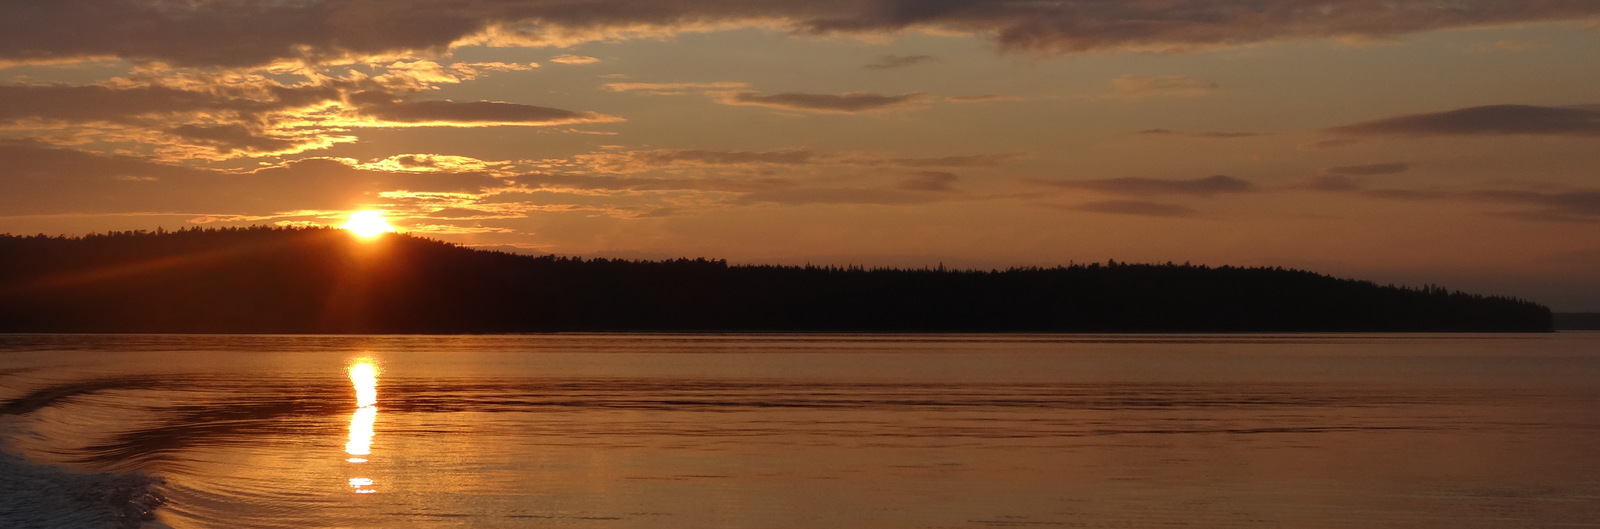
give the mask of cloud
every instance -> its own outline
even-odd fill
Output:
[[[395,61],[371,67],[378,75],[353,72],[344,77],[309,76],[311,80],[293,85],[261,74],[181,71],[134,72],[131,76],[91,85],[29,84],[0,85],[0,127],[29,130],[44,140],[65,144],[98,142],[155,154],[167,160],[194,159],[218,160],[238,157],[292,154],[357,140],[348,131],[356,127],[517,125],[538,126],[620,121],[614,116],[500,102],[409,101],[412,96],[442,83],[457,83],[489,72],[535,69],[533,64],[492,62],[440,64],[429,61]]]
[[[1339,138],[1337,139],[1332,139],[1315,141],[1303,144],[1298,147],[1301,150],[1322,150],[1339,148],[1359,144],[1361,140],[1350,138]]]
[[[1256,191],[1258,187],[1250,182],[1223,175],[1183,180],[1166,180],[1142,178],[1121,178],[1090,180],[1031,180],[1036,184],[1075,189],[1083,189],[1119,195],[1136,196],[1161,195],[1190,195],[1207,196],[1223,193],[1240,193]]]
[[[414,90],[421,90],[432,84],[454,84],[479,78],[490,72],[530,71],[540,68],[539,63],[473,62],[461,62],[444,65],[428,60],[414,60],[410,61],[395,61],[383,66],[384,73],[374,80],[392,89],[407,85]]]
[[[1595,21],[1600,8],[1593,0],[1546,0],[1523,2],[1496,0],[1415,0],[1330,2],[1323,0],[1228,1],[1224,0],[1128,0],[1119,2],[946,0],[780,0],[767,2],[655,0],[305,0],[262,2],[151,0],[145,1],[53,0],[46,2],[0,2],[0,61],[57,61],[74,58],[113,57],[194,66],[258,66],[283,61],[348,61],[358,57],[441,51],[468,44],[547,46],[750,27],[780,29],[821,34],[892,35],[910,31],[975,34],[991,38],[1002,50],[1062,53],[1120,50],[1183,52],[1302,39],[1356,38],[1381,39],[1425,31],[1559,21]]]
[[[28,130],[43,141],[66,144],[98,142],[121,145],[137,145],[143,150],[170,159],[221,159],[243,156],[283,155],[321,148],[350,139],[337,133],[323,134],[313,129],[277,127],[280,117],[334,103],[340,96],[339,90],[327,87],[237,84],[194,88],[136,84],[124,79],[120,85],[0,84],[0,128]]]
[[[805,150],[758,151],[722,151],[691,149],[658,149],[579,155],[577,159],[592,169],[613,173],[631,173],[678,166],[706,167],[713,166],[783,165],[793,166],[823,163],[826,157],[813,151]]]
[[[882,95],[865,92],[853,92],[840,94],[784,93],[768,95],[747,91],[724,94],[719,100],[722,104],[757,106],[786,110],[820,113],[847,114],[855,114],[882,111],[904,107],[925,100],[927,95],[920,92],[897,95]]]
[[[1191,217],[1198,216],[1199,212],[1191,208],[1180,205],[1132,200],[1112,200],[1086,203],[1072,206],[1051,206],[1059,209],[1100,213],[1157,217]]]
[[[123,121],[145,115],[234,108],[240,106],[240,102],[208,93],[157,86],[129,87],[49,84],[45,85],[0,85],[0,121],[15,121],[28,118],[68,121]]]
[[[740,204],[750,204],[763,203],[783,205],[839,204],[884,205],[903,205],[927,203],[942,200],[940,196],[930,194],[888,189],[856,188],[798,188],[753,192],[738,198],[734,202]]]
[[[1121,99],[1142,99],[1160,97],[1195,97],[1213,94],[1221,91],[1221,85],[1215,82],[1184,76],[1128,75],[1113,79],[1114,90],[1107,97]]]
[[[469,102],[435,101],[381,103],[362,106],[359,112],[363,115],[390,124],[401,124],[417,126],[542,126],[584,123],[601,123],[621,121],[619,117],[589,112],[578,112],[560,109],[511,103],[483,101]]]
[[[364,169],[392,172],[483,172],[497,175],[506,175],[510,164],[506,162],[487,161],[465,156],[417,153],[396,155],[358,165]]]
[[[1527,212],[1547,220],[1581,220],[1589,222],[1600,222],[1600,190],[1591,189],[1556,192],[1545,192],[1510,190],[1477,190],[1464,193],[1465,197],[1473,200],[1491,202],[1537,206],[1538,210]]]
[[[980,95],[958,96],[946,97],[944,101],[958,103],[974,103],[1004,101],[1022,101],[1023,97],[1005,94],[978,94]]]
[[[614,92],[642,92],[657,95],[679,95],[691,92],[710,92],[740,89],[748,87],[748,83],[738,82],[682,83],[652,83],[630,82],[616,82],[602,85],[603,89]]]
[[[924,64],[932,62],[939,62],[939,58],[929,55],[883,55],[875,62],[864,65],[863,68],[871,70],[886,70],[903,68],[920,64]]]
[[[1385,163],[1362,165],[1330,167],[1323,171],[1326,175],[1349,176],[1371,176],[1401,173],[1410,170],[1411,164],[1402,162],[1395,162],[1391,163]]]
[[[1554,107],[1523,105],[1493,105],[1466,108],[1442,112],[1405,115],[1333,128],[1332,132],[1353,135],[1443,136],[1455,135],[1544,135],[1567,136],[1600,136],[1600,110],[1592,107]]]
[[[1206,131],[1201,132],[1181,131],[1168,129],[1158,128],[1137,131],[1135,134],[1146,136],[1171,137],[1194,138],[1223,139],[1265,136],[1269,134],[1248,132],[1228,132]]]
[[[634,173],[660,169],[688,167],[743,167],[750,168],[763,166],[845,166],[920,168],[981,168],[1007,165],[1022,157],[1022,153],[1010,152],[932,157],[900,157],[879,153],[847,152],[820,152],[802,149],[767,151],[731,151],[692,149],[659,149],[593,153],[575,156],[575,161],[592,170],[610,173]]]
[[[403,173],[361,169],[346,161],[321,158],[308,159],[246,171],[232,171],[164,164],[140,157],[96,154],[71,149],[55,148],[29,141],[0,141],[0,186],[8,191],[0,195],[0,210],[9,215],[127,213],[154,212],[200,215],[269,216],[285,211],[346,209],[381,200],[380,193],[396,190],[442,193],[478,193],[506,185],[501,180],[482,172],[438,173]]]
[[[167,133],[187,140],[192,144],[208,146],[225,155],[238,151],[253,153],[280,153],[291,152],[307,143],[293,138],[280,138],[239,124],[207,125],[189,124],[167,129]]]
[[[734,178],[684,178],[624,177],[603,175],[534,173],[516,176],[511,180],[529,192],[537,190],[608,195],[615,191],[645,192],[685,191],[720,192],[749,192],[794,187],[794,182],[781,178],[738,179]],[[499,195],[496,200],[502,200],[512,193]]]
[[[900,181],[896,187],[901,190],[912,191],[947,192],[959,192],[953,185],[959,181],[958,175],[952,173],[939,171],[920,171]]]
[[[1326,173],[1310,179],[1304,188],[1322,191],[1347,193],[1379,199],[1407,201],[1445,201],[1479,203],[1507,206],[1521,206],[1534,208],[1500,213],[1505,216],[1530,220],[1600,222],[1600,190],[1579,188],[1556,191],[1481,188],[1477,189],[1429,189],[1373,188],[1362,185],[1348,174]],[[1372,166],[1355,166],[1359,168],[1374,168],[1404,164],[1379,164]]]
[[[590,56],[583,56],[568,54],[563,54],[550,59],[551,62],[568,65],[577,65],[594,64],[602,61],[598,58]]]

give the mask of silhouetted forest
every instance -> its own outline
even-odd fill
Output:
[[[114,233],[82,237],[0,236],[0,332],[352,333],[467,333],[576,331],[1207,332],[1252,331],[1549,331],[1553,318],[1548,308],[1526,301],[1453,292],[1437,287],[1403,288],[1282,269],[1103,263],[1062,267],[975,271],[775,266],[731,266],[717,259],[646,261],[525,256],[477,250],[394,233],[366,242],[337,229],[226,228]]]

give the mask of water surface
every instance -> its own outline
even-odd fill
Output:
[[[346,527],[849,528],[1068,527],[1600,527],[1600,332],[1539,335],[595,335],[359,337],[279,336],[0,335],[0,433],[12,458],[0,458],[0,527],[84,527],[86,517],[131,517],[124,509],[84,510],[84,502],[149,485],[166,500],[154,521],[177,529]]]

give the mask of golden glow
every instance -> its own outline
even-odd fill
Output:
[[[348,369],[348,374],[356,393],[357,408],[351,417],[345,451],[350,457],[346,460],[351,463],[366,463],[370,454],[377,412],[377,377],[378,371],[372,361],[365,359],[354,362]],[[352,477],[348,482],[355,493],[371,493],[375,492],[373,479],[362,477]]]
[[[398,230],[384,218],[382,210],[362,210],[351,213],[348,221],[339,227],[363,238],[373,238],[386,233],[396,232]]]

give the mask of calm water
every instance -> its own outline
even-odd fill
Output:
[[[582,335],[427,337],[135,336],[0,335],[0,433],[7,456],[0,456],[0,528],[93,527],[135,517],[147,488],[167,498],[153,522],[176,528],[433,528],[590,527],[594,528],[1329,527],[1437,528],[1600,527],[1600,332],[1543,335],[907,336],[864,335]]]

